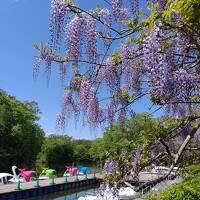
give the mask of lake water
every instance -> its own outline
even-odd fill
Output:
[[[67,191],[65,191],[54,193],[48,195],[40,196],[42,197],[31,198],[28,200],[37,200],[35,199],[40,200],[77,200],[78,198],[83,196],[83,197],[87,195],[96,195],[98,190],[98,186],[92,186],[94,187],[89,186],[91,187],[85,187],[81,189],[78,190],[78,189]]]

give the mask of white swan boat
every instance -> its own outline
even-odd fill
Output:
[[[24,180],[22,176],[21,178],[19,174],[18,176],[16,172],[17,167],[16,166],[12,166],[12,170],[13,174],[11,179],[8,181],[14,183],[21,181],[19,182],[24,182]]]
[[[24,181],[28,182],[36,179],[31,175],[35,173],[35,171],[23,169],[19,169],[20,173],[17,175],[16,169],[19,167],[15,166],[12,166],[12,170],[13,174],[5,173],[0,173],[0,184],[13,183],[20,182],[18,181],[22,182],[26,182]]]
[[[13,177],[13,175],[8,173],[0,173],[0,184],[5,184],[9,182]]]
[[[23,178],[21,177],[19,176],[21,175],[17,175],[16,171],[17,167],[16,166],[12,166],[12,170],[13,174],[7,173],[0,173],[0,184],[15,183],[21,181],[19,182],[24,182]]]

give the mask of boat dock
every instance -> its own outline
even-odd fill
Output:
[[[94,184],[99,184],[102,178],[102,176],[99,172],[95,174],[89,174],[86,176],[81,176],[65,177],[61,177],[43,180],[20,183],[16,183],[1,185],[0,188],[0,200],[17,200],[31,198],[48,194],[55,192],[63,191],[80,188],[82,187],[96,185]]]

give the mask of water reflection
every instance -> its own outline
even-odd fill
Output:
[[[77,200],[79,197],[89,195],[87,194],[92,195],[96,195],[97,191],[97,188],[94,188],[86,190],[79,192],[77,192],[73,194],[60,197],[53,199],[56,200]]]
[[[80,197],[83,196],[83,197],[87,195],[95,195],[97,194],[98,186],[98,185],[92,187],[91,186],[89,187],[85,187],[78,190],[77,189],[69,191],[65,191],[51,194],[29,199],[30,200],[37,200],[35,199],[40,200],[76,200]]]

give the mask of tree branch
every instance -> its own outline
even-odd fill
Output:
[[[170,150],[168,146],[162,138],[160,138],[159,141],[164,147],[172,162],[173,158],[175,158],[175,156]]]
[[[141,185],[135,189],[135,191],[139,191],[147,187],[155,185],[159,183],[164,180],[170,175],[174,168],[178,163],[182,154],[186,147],[194,136],[197,131],[198,131],[200,127],[200,122],[187,136],[186,138],[180,147],[171,166],[170,165],[169,171],[166,175],[159,178],[155,180],[151,181],[148,182]]]

